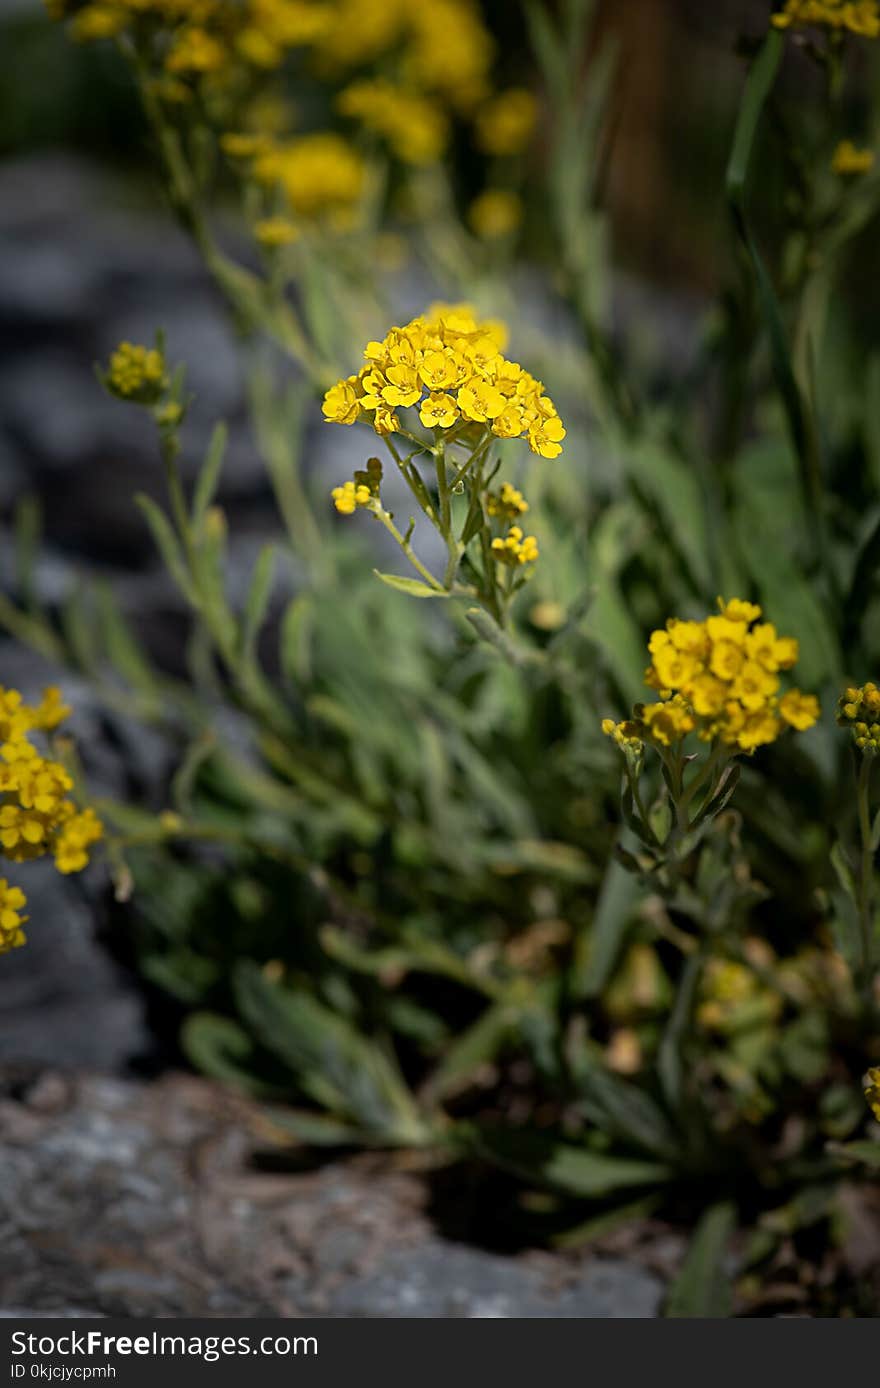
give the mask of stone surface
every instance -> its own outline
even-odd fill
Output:
[[[426,1217],[426,1186],[417,1172],[398,1168],[381,1153],[334,1162],[312,1171],[259,1171],[252,1156],[276,1137],[266,1118],[255,1106],[204,1081],[171,1074],[149,1085],[96,1076],[74,1078],[49,1071],[38,1074],[10,1069],[0,1075],[0,1305],[6,1314],[151,1316],[506,1317],[648,1317],[656,1315],[663,1288],[658,1277],[622,1257],[569,1256],[529,1253],[509,1257],[443,1241]]]

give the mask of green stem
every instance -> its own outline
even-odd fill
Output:
[[[401,533],[396,526],[390,514],[383,509],[380,502],[376,501],[367,508],[380,521],[393,537],[411,564],[424,579],[432,589],[438,592],[446,592],[447,590],[426,567],[418,558],[409,542]]]
[[[873,983],[873,910],[874,884],[872,834],[870,815],[870,781],[874,758],[872,753],[863,753],[858,776],[857,801],[861,848],[858,906],[861,947],[861,984],[866,994],[870,999]]]

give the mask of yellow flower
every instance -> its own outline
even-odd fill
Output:
[[[366,507],[373,498],[369,486],[350,480],[332,489],[331,495],[336,509],[340,514],[347,515],[353,514],[357,507]]]
[[[479,111],[476,123],[477,144],[487,153],[495,155],[510,155],[520,153],[528,144],[533,134],[537,118],[537,104],[532,93],[525,89],[511,88],[494,96]]]
[[[328,421],[349,425],[354,424],[360,414],[360,404],[355,387],[357,377],[352,377],[333,386],[326,392],[322,406],[322,412]]]
[[[528,511],[529,507],[521,492],[509,483],[505,482],[498,493],[488,492],[487,497],[487,511],[490,516],[512,520]]]
[[[0,878],[0,955],[26,943],[26,937],[22,928],[29,918],[22,913],[26,905],[25,894],[17,887],[11,886],[5,878]]]
[[[867,753],[880,752],[880,690],[874,682],[868,682],[864,686],[847,688],[838,702],[836,720],[839,726],[847,728],[851,731],[856,748]]]
[[[87,809],[79,813],[70,814],[54,842],[53,851],[57,870],[64,875],[79,872],[87,866],[89,859],[89,848],[103,837],[103,825],[91,809]]]
[[[654,667],[662,686],[669,689],[676,689],[689,682],[697,672],[697,661],[693,656],[678,650],[671,642],[659,648],[654,658]]]
[[[474,376],[460,388],[457,395],[457,402],[462,415],[467,419],[479,422],[485,422],[498,416],[505,408],[505,397],[491,383]]]
[[[665,628],[652,632],[647,646],[652,659],[644,680],[660,694],[660,703],[637,707],[637,718],[654,740],[668,746],[694,730],[702,741],[716,741],[748,754],[777,738],[787,727],[803,732],[819,719],[819,701],[793,688],[779,696],[780,670],[790,668],[798,657],[795,638],[780,637],[771,623],[755,625],[762,612],[757,605],[740,600],[719,601],[719,611],[699,623],[670,619]],[[869,701],[876,724],[877,746],[880,750],[880,690],[866,686],[865,691],[849,689],[841,701],[839,720],[852,725],[857,740],[874,737],[873,727],[864,723]]]
[[[81,42],[95,41],[116,36],[128,25],[129,18],[124,9],[112,5],[88,4],[78,11],[72,20],[70,30],[72,37]]]
[[[366,181],[366,167],[360,154],[340,136],[333,133],[313,133],[277,146],[261,154],[254,160],[253,173],[258,182],[281,187],[293,212],[301,218],[312,221],[322,220],[341,230],[352,224],[363,195]]]
[[[566,437],[566,431],[558,417],[551,417],[541,419],[530,426],[528,432],[529,447],[535,453],[546,458],[555,458],[562,452],[561,441]]]
[[[858,149],[851,140],[844,140],[838,144],[833,156],[831,166],[832,172],[842,177],[863,175],[869,173],[873,167],[875,160],[874,152],[869,149]]]
[[[468,219],[474,231],[481,239],[490,240],[500,239],[511,235],[521,224],[523,212],[521,199],[514,193],[500,189],[487,189],[472,201],[468,210]]]
[[[540,555],[535,536],[524,536],[522,529],[517,526],[510,526],[506,538],[494,538],[491,543],[492,552],[495,558],[506,565],[517,566],[535,562]]]
[[[857,35],[870,38],[880,37],[880,6],[876,0],[786,0],[783,8],[772,16],[771,24],[780,29],[826,26],[835,29],[845,29]]]
[[[694,714],[686,702],[679,694],[668,701],[642,706],[641,711],[641,718],[648,736],[665,746],[682,740],[697,726]]]
[[[449,428],[459,417],[459,412],[454,398],[446,393],[432,393],[423,402],[419,412],[421,421],[427,428]]]
[[[733,684],[732,691],[733,696],[739,699],[745,709],[751,711],[758,711],[776,691],[779,685],[779,678],[773,673],[767,671],[756,662],[747,660],[742,666]]]
[[[803,731],[811,727],[817,722],[820,715],[820,709],[818,701],[814,696],[804,694],[797,690],[790,690],[781,697],[779,704],[779,712],[783,720],[798,731]]]
[[[289,219],[282,217],[265,218],[256,223],[254,230],[257,241],[266,248],[280,248],[291,244],[300,238],[301,232]]]
[[[158,349],[122,342],[110,357],[108,369],[104,379],[108,389],[120,398],[147,405],[156,403],[168,386],[164,358]]]
[[[369,342],[364,350],[365,363],[358,374],[332,388],[325,397],[324,412],[327,419],[351,424],[360,416],[371,415],[374,429],[383,435],[400,429],[395,410],[417,407],[425,427],[457,428],[456,436],[472,448],[481,431],[460,428],[459,416],[471,424],[484,426],[499,438],[528,438],[531,449],[547,457],[559,456],[565,431],[552,400],[545,394],[543,385],[516,363],[506,360],[502,354],[506,339],[505,325],[489,320],[478,321],[468,305],[436,304],[404,326],[392,328],[384,339]],[[445,396],[454,394],[455,414]]]
[[[216,72],[224,66],[227,56],[226,50],[221,42],[201,27],[194,25],[182,29],[177,32],[165,60],[166,71],[173,74],[204,74]]]
[[[68,794],[74,789],[72,777],[63,765],[43,755],[31,739],[31,734],[51,732],[72,712],[55,686],[48,686],[38,705],[25,704],[18,691],[0,688],[0,855],[17,863],[52,854],[59,872],[75,872],[87,865],[89,847],[103,836],[103,825],[91,809],[79,810]],[[21,913],[26,901],[21,890],[0,879],[0,954],[26,941],[21,927],[26,918]]]
[[[383,78],[358,80],[340,94],[337,105],[342,114],[358,119],[367,128],[384,137],[395,154],[405,162],[422,165],[434,163],[440,158],[448,140],[449,126],[445,113],[436,102],[414,91],[395,85]]]
[[[613,738],[617,745],[623,748],[629,747],[636,751],[642,750],[642,739],[645,729],[639,722],[631,720],[617,723],[607,718],[602,721],[601,727],[604,734]]]

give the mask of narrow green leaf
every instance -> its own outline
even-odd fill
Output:
[[[254,569],[246,600],[241,633],[241,651],[243,659],[248,662],[254,662],[258,637],[267,615],[273,585],[276,550],[272,544],[266,544],[261,550]]]
[[[280,633],[280,660],[282,673],[291,686],[297,688],[310,684],[312,663],[311,640],[314,623],[314,605],[311,595],[303,594],[289,602],[282,619]]]
[[[728,1318],[731,1314],[733,1297],[729,1278],[724,1266],[728,1245],[736,1226],[736,1209],[731,1203],[723,1202],[710,1207],[699,1220],[683,1264],[669,1291],[664,1313],[667,1318]]]
[[[179,543],[170,522],[165,514],[152,498],[140,492],[135,498],[136,503],[144,514],[162,558],[171,576],[183,595],[194,606],[198,606],[197,597],[187,570]]]
[[[770,28],[759,53],[750,70],[740,108],[725,180],[727,197],[732,203],[740,203],[744,194],[756,135],[764,107],[774,84],[784,49],[784,38],[778,30]]]
[[[644,1090],[607,1070],[600,1063],[587,1065],[579,1077],[579,1088],[587,1103],[587,1112],[603,1131],[644,1149],[653,1155],[664,1159],[673,1158],[679,1149],[679,1143],[668,1119],[661,1109]]]
[[[421,1120],[409,1091],[392,1060],[348,1022],[300,988],[296,990],[269,981],[256,963],[243,959],[234,972],[235,995],[243,1016],[262,1044],[287,1064],[303,1093],[338,1117],[355,1121],[358,1126],[391,1143],[400,1142],[417,1144],[424,1136]]]
[[[384,583],[395,590],[417,598],[447,598],[451,595],[446,590],[432,588],[428,584],[418,580],[396,575],[384,573],[374,568],[373,573]]]
[[[580,941],[573,969],[572,985],[575,997],[590,998],[599,996],[606,986],[615,968],[631,926],[634,909],[643,892],[640,882],[618,861],[612,858],[607,867],[589,934]]]
[[[829,1153],[847,1163],[853,1163],[865,1165],[874,1170],[880,1170],[880,1143],[867,1139],[845,1143],[831,1142],[826,1145]]]
[[[671,1170],[661,1163],[623,1158],[595,1152],[560,1141],[545,1133],[524,1129],[477,1127],[471,1130],[471,1140],[479,1154],[526,1179],[539,1182],[583,1198],[601,1198],[627,1187],[650,1186],[670,1180]]]
[[[195,487],[192,510],[192,520],[194,532],[199,533],[206,513],[214,498],[225,456],[228,436],[228,431],[224,422],[219,422],[214,428],[206,455],[198,476]]]
[[[858,902],[858,893],[852,868],[848,858],[847,851],[841,840],[836,840],[832,847],[830,857],[833,868],[842,888],[854,902]]]

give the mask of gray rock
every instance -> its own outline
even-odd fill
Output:
[[[0,1187],[0,1238],[5,1253],[0,1274],[0,1306],[28,1308],[27,1314],[152,1316],[503,1317],[648,1317],[656,1315],[663,1287],[657,1278],[625,1258],[530,1254],[507,1257],[443,1241],[425,1216],[426,1190],[418,1174],[398,1169],[381,1153],[327,1164],[319,1171],[259,1173],[250,1160],[255,1146],[279,1137],[259,1108],[203,1080],[171,1075],[150,1085],[96,1077],[69,1078],[50,1071],[36,1077],[0,1071],[0,1131],[4,1177]]]

